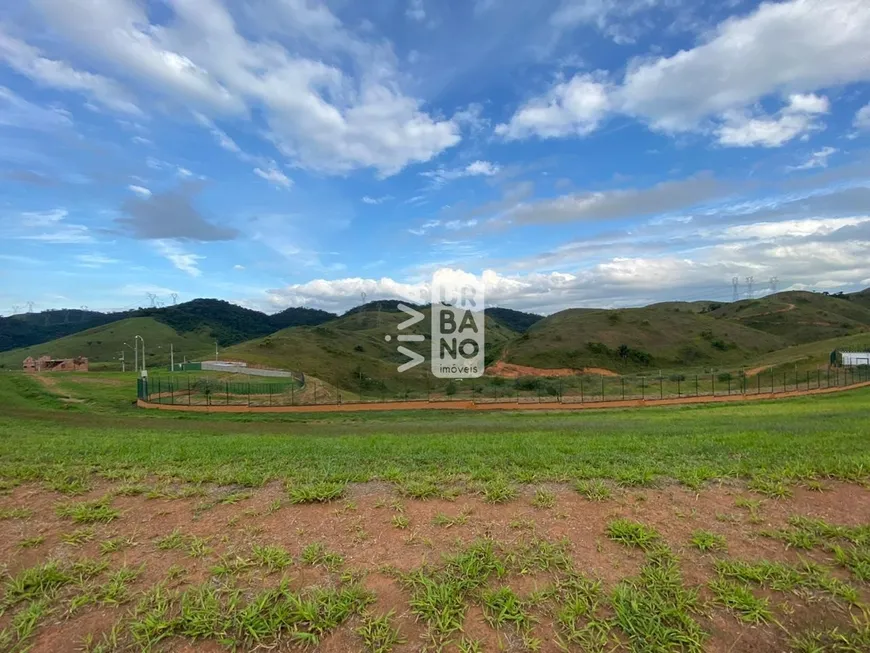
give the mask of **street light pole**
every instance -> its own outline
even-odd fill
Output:
[[[137,338],[140,336],[134,336],[134,347],[131,347],[128,343],[124,342],[123,344],[128,347],[134,350],[134,372],[138,375],[138,345],[135,338]]]
[[[170,343],[170,347],[171,367],[171,371],[175,372],[174,371],[174,352],[173,345],[174,344]]]
[[[142,354],[142,371],[146,371],[145,352],[144,343],[144,339],[139,335],[134,335],[134,345],[137,338],[141,342]],[[137,349],[137,374],[138,372],[138,347]]]

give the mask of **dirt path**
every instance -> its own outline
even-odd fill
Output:
[[[634,408],[754,401],[827,394],[854,389],[870,387],[870,381],[845,386],[838,386],[826,388],[780,392],[763,392],[755,394],[739,394],[658,399],[637,399],[587,402],[571,401],[518,401],[512,400],[472,401],[460,400],[352,403],[286,406],[274,406],[214,405],[210,406],[158,404],[138,400],[137,405],[142,408],[188,412],[227,413],[256,413],[260,412],[285,413],[350,412],[421,410],[495,410],[518,411],[538,410],[553,411],[567,411]]]
[[[59,387],[57,378],[38,373],[31,375],[41,383],[53,394],[57,395],[61,401],[68,403],[84,403],[85,400],[74,396],[70,394],[65,390]]]

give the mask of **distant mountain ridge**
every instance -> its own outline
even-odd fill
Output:
[[[157,308],[141,308],[128,311],[104,313],[77,309],[44,311],[39,313],[20,314],[0,319],[0,352],[40,344],[97,327],[136,317],[151,317],[181,333],[186,333],[207,329],[220,346],[228,346],[293,326],[314,326],[337,318],[335,314],[317,309],[291,307],[273,315],[242,307],[223,300],[211,299],[198,299],[180,304]]]

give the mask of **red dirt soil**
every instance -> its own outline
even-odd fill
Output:
[[[595,375],[611,377],[619,376],[616,372],[602,368],[583,368],[579,369],[563,368],[555,368],[551,369],[543,368],[538,368],[507,363],[502,360],[501,359],[486,369],[486,374],[494,376],[499,376],[505,378],[517,378],[525,376],[538,377],[561,377],[574,376],[580,374]]]
[[[565,541],[575,570],[602,581],[607,596],[620,581],[636,574],[645,560],[642,552],[611,541],[606,535],[607,523],[616,518],[632,518],[656,529],[679,558],[684,585],[698,587],[703,601],[712,599],[705,583],[715,576],[713,565],[716,558],[797,562],[804,558],[835,568],[832,556],[820,549],[798,552],[779,541],[761,536],[763,530],[784,527],[792,514],[815,517],[836,525],[857,526],[869,520],[870,488],[831,482],[821,494],[797,486],[791,499],[773,500],[749,494],[740,483],[715,484],[697,493],[679,485],[655,489],[615,489],[614,499],[594,503],[562,485],[540,486],[556,496],[552,509],[534,507],[535,487],[524,487],[516,500],[501,505],[486,504],[478,496],[460,496],[456,501],[400,499],[388,485],[374,483],[351,486],[347,499],[328,504],[289,505],[281,484],[271,483],[235,504],[219,503],[231,490],[212,486],[205,497],[149,500],[143,496],[112,498],[112,506],[123,511],[118,521],[94,526],[94,539],[79,546],[62,543],[60,536],[78,527],[69,520],[57,516],[53,507],[59,503],[96,499],[112,492],[117,486],[100,480],[89,494],[71,499],[34,484],[19,486],[0,499],[0,508],[26,507],[33,511],[33,517],[6,520],[0,534],[0,555],[10,575],[50,559],[72,561],[88,557],[109,561],[109,572],[125,565],[144,568],[131,587],[131,600],[119,606],[85,607],[67,615],[65,607],[76,588],[65,587],[56,598],[56,609],[39,624],[32,640],[34,653],[64,653],[82,650],[82,638],[91,633],[97,640],[119,620],[127,620],[138,595],[163,580],[170,591],[217,581],[211,570],[221,555],[249,556],[253,544],[281,545],[293,556],[294,562],[284,573],[293,589],[336,584],[338,574],[304,564],[299,557],[304,546],[318,541],[346,557],[342,569],[362,572],[364,586],[376,595],[371,611],[378,615],[395,610],[395,622],[406,641],[393,649],[397,653],[423,650],[426,626],[410,611],[410,593],[388,569],[410,572],[426,564],[439,564],[442,554],[454,552],[481,538],[491,538],[499,549],[510,551],[537,538],[552,542]],[[725,609],[708,603],[695,618],[710,636],[703,649],[712,653],[787,650],[788,635],[810,626],[851,626],[849,611],[825,598],[753,589],[759,596],[770,595],[773,613],[780,624],[748,625]],[[508,627],[498,630],[486,623],[477,601],[472,595],[464,627],[465,634],[482,640],[484,651],[519,650],[516,632]],[[512,573],[490,582],[489,587],[509,586],[522,598],[553,583],[551,572]],[[326,637],[314,651],[364,651],[362,640],[355,632],[360,620],[355,616]],[[176,530],[207,539],[211,551],[201,558],[192,558],[182,549],[160,550],[155,542]],[[541,652],[556,653],[555,630],[551,609],[531,608],[537,622],[532,633],[542,641]],[[283,574],[255,566],[240,573],[235,582],[255,590],[276,586]],[[707,555],[688,545],[693,530],[706,529],[725,538],[728,552]],[[163,651],[226,651],[217,642],[173,639],[156,648]],[[99,542],[118,536],[133,537],[133,546],[101,556]],[[453,516],[466,512],[468,522],[445,528],[432,522],[438,513]],[[757,518],[734,504],[738,496],[762,499]],[[870,599],[870,588],[836,567],[833,574],[858,586],[863,601]],[[40,535],[46,540],[36,548],[19,548],[20,540]],[[396,528],[391,520],[401,513],[410,520],[407,529]],[[18,608],[0,615],[0,630],[8,625]],[[181,566],[185,573],[172,581],[166,576],[172,566]],[[284,503],[277,512],[267,509],[278,499]],[[283,641],[278,650],[291,650],[290,642]]]

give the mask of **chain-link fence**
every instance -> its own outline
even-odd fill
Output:
[[[233,406],[266,407],[351,404],[356,403],[434,402],[515,403],[589,403],[744,396],[802,392],[837,387],[845,387],[870,381],[870,366],[788,371],[767,370],[750,376],[743,373],[675,374],[650,376],[586,375],[555,377],[522,377],[514,379],[495,377],[461,380],[429,379],[425,385],[383,387],[377,390],[342,390],[299,375],[290,378],[265,381],[230,381],[179,375],[139,380],[138,398],[150,403],[197,406]]]

